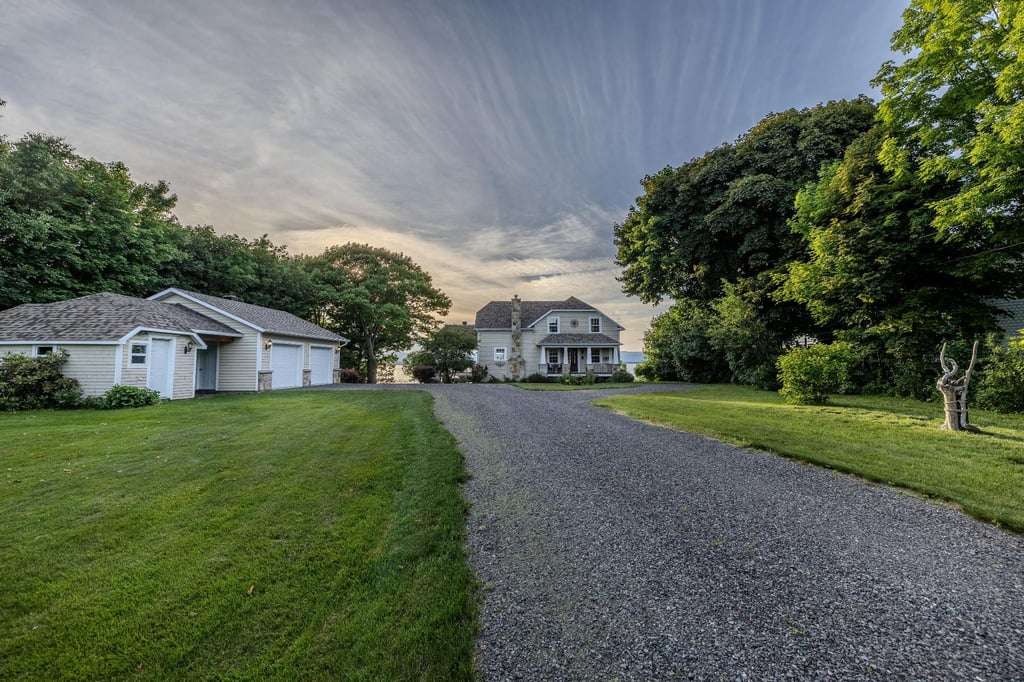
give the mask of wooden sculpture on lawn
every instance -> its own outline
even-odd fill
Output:
[[[939,359],[943,374],[936,382],[936,388],[944,397],[945,419],[942,430],[978,432],[980,431],[969,424],[968,416],[967,397],[969,382],[976,362],[978,347],[977,340],[973,345],[971,362],[961,378],[954,379],[959,367],[953,358],[946,358],[946,344],[943,343]]]

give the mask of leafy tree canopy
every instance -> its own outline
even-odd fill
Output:
[[[444,383],[451,383],[456,373],[464,371],[472,367],[474,361],[472,353],[478,347],[475,329],[464,325],[447,325],[430,334],[422,343],[422,350],[409,355],[406,360],[407,365],[429,365],[434,367]]]
[[[1024,58],[1024,6],[1017,0],[913,0],[903,15],[904,23],[892,38],[892,47],[908,57],[899,65],[889,60],[881,68],[873,84],[881,87],[880,117],[888,135],[880,156],[888,169],[900,174],[913,174],[926,181],[943,177],[955,185],[949,195],[933,200],[934,223],[947,238],[979,248],[1002,249],[1011,253],[998,252],[1002,258],[1021,260],[1020,242],[1024,240],[1021,199],[1024,195]]]
[[[687,298],[708,302],[722,295],[722,281],[733,282],[757,277],[795,259],[803,249],[799,239],[787,226],[796,192],[804,183],[813,180],[821,163],[838,159],[849,142],[871,127],[876,110],[869,98],[861,97],[851,101],[832,102],[809,109],[795,110],[769,115],[731,145],[726,144],[678,168],[666,168],[642,181],[645,192],[614,230],[624,291],[646,302],[658,303],[664,298]]]
[[[365,369],[367,383],[376,383],[378,365],[384,354],[409,348],[438,326],[440,317],[449,311],[452,302],[445,294],[433,286],[431,277],[406,255],[364,244],[348,243],[328,248],[321,256],[303,258],[303,265],[311,276],[314,292],[312,312],[314,321],[350,339],[346,348]]]

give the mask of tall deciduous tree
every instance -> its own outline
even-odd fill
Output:
[[[406,365],[429,365],[434,367],[441,378],[442,383],[452,383],[456,373],[469,369],[474,364],[473,352],[478,347],[475,329],[462,325],[447,325],[430,334],[422,343],[422,350],[409,355],[406,360]]]
[[[377,382],[378,362],[390,352],[406,349],[438,326],[440,317],[449,311],[452,302],[445,294],[433,286],[431,277],[406,255],[369,245],[349,243],[328,248],[323,254],[305,259],[304,264],[312,278],[315,290],[313,317],[320,324],[350,339],[346,348],[355,354],[355,359],[364,367],[368,384]]]
[[[72,147],[59,138],[31,133],[15,143],[0,140],[0,309],[21,303],[53,301],[104,290],[133,295],[151,293],[161,282],[161,271],[179,255],[170,240],[170,232],[178,228],[171,210],[176,202],[165,183],[139,184],[133,182],[125,165],[118,163],[103,163],[77,155]]]
[[[893,176],[878,161],[884,135],[875,129],[850,145],[842,160],[822,169],[819,181],[808,185],[798,194],[792,228],[808,242],[807,260],[791,263],[782,295],[806,305],[821,326],[839,338],[855,343],[868,362],[859,381],[872,391],[922,395],[930,392],[933,380],[935,349],[941,341],[981,335],[996,328],[993,310],[985,301],[1000,296],[1007,284],[996,272],[981,277],[957,269],[956,264],[964,255],[957,245],[936,238],[930,204],[935,197],[947,195],[950,183],[941,177],[927,181],[907,175]]]
[[[904,24],[892,37],[893,48],[909,56],[901,63],[885,62],[874,82],[884,93],[878,110],[887,134],[881,157],[887,168],[899,175],[911,175],[926,183],[936,178],[951,181],[951,191],[931,203],[935,213],[933,223],[946,238],[984,256],[963,262],[961,267],[983,271],[995,265],[1013,270],[1024,266],[1024,206],[1024,7],[1019,0],[913,0],[904,13]],[[1024,295],[1024,278],[1017,278],[1017,289],[1006,294]]]
[[[667,168],[643,179],[644,195],[638,198],[622,223],[614,226],[618,263],[622,268],[623,291],[647,302],[659,302],[664,298],[689,298],[708,303],[722,295],[722,281],[735,283],[771,271],[797,258],[803,246],[787,226],[796,192],[807,182],[814,180],[821,163],[840,158],[847,144],[872,126],[876,108],[867,97],[850,101],[832,102],[812,108],[769,115],[735,142],[720,147],[678,168]]]

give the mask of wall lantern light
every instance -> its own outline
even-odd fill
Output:
[[[267,338],[264,343],[264,348],[269,351],[272,347],[273,343],[272,339]]]
[[[192,341],[188,341],[185,345],[183,350],[185,355],[191,352],[194,348],[194,344]]]

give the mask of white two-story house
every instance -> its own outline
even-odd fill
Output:
[[[525,301],[514,295],[510,301],[492,301],[477,312],[475,324],[478,340],[478,362],[487,366],[491,377],[519,379],[538,372],[551,376],[592,372],[597,375],[609,376],[620,366],[619,335],[624,328],[599,310],[575,297],[560,301]]]

